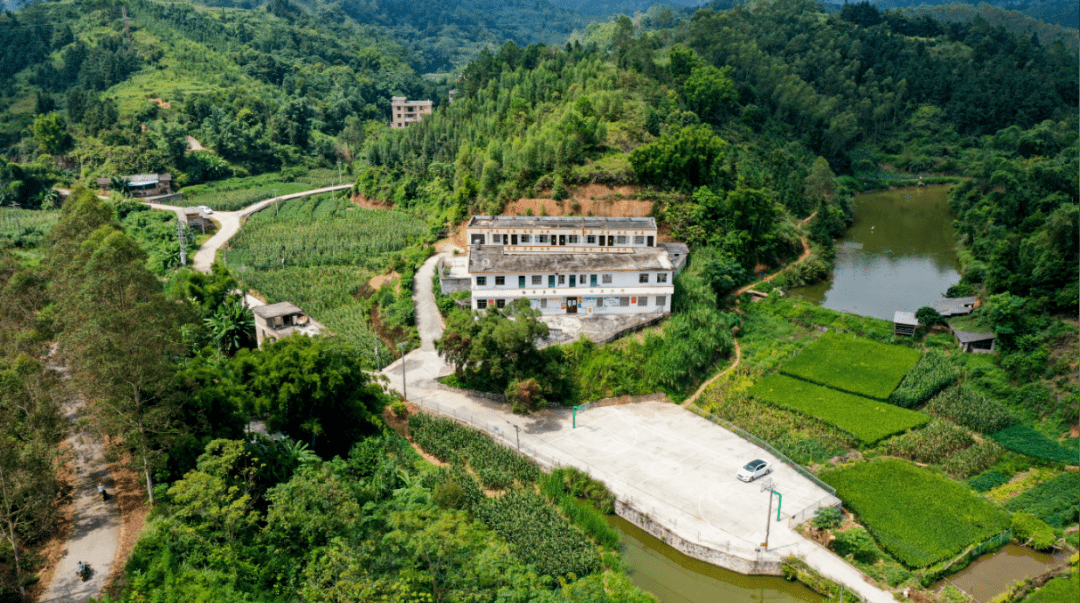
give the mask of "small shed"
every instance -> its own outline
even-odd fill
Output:
[[[894,315],[894,334],[900,336],[914,336],[916,330],[919,325],[919,321],[912,312],[896,311]]]
[[[995,341],[996,337],[994,333],[984,333],[965,331],[954,328],[950,323],[950,328],[957,340],[959,347],[968,353],[989,353],[995,351]]]
[[[182,221],[188,226],[194,228],[200,228],[204,234],[207,226],[211,226],[210,220],[205,214],[203,210],[197,207],[186,207],[181,210]]]
[[[272,341],[286,337],[297,331],[310,337],[322,333],[324,326],[307,316],[300,308],[290,302],[279,302],[277,303],[255,307],[251,309],[255,317],[257,344],[259,348],[268,339]]]
[[[978,298],[973,296],[972,297],[950,298],[944,298],[932,302],[931,307],[939,313],[943,317],[948,318],[954,316],[961,316],[970,314],[973,311]]]

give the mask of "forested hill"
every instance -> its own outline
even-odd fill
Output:
[[[1006,10],[1017,11],[1032,18],[1048,23],[1076,29],[1080,24],[1080,8],[1075,0],[991,0],[989,4]],[[918,7],[952,4],[952,0],[920,0],[916,2],[909,0],[876,0],[872,3],[882,9]],[[838,5],[843,2],[833,2]]]

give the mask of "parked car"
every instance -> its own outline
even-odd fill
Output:
[[[745,482],[751,482],[757,478],[767,475],[772,472],[771,464],[761,459],[757,459],[752,461],[739,470],[737,474],[738,479]]]

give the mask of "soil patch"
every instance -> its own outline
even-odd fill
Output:
[[[550,191],[544,191],[539,198],[525,198],[506,204],[502,215],[533,215],[561,216],[566,215],[616,217],[647,217],[652,213],[654,202],[636,199],[637,187],[633,186],[612,187],[596,184],[590,184],[570,190],[569,198],[560,201],[550,198]]]
[[[65,547],[73,522],[73,500],[71,495],[73,488],[73,469],[70,442],[64,441],[59,445],[65,460],[58,468],[58,479],[61,484],[61,494],[56,503],[58,515],[57,521],[51,536],[34,551],[32,556],[40,560],[39,580],[27,588],[28,600],[37,601],[48,587],[54,577],[58,564],[65,554]]]
[[[168,102],[160,98],[151,97],[147,97],[148,100],[153,102],[160,108],[167,109],[171,109],[171,104]]]
[[[463,254],[465,250],[462,240],[462,244],[458,243],[457,237],[449,237],[441,240],[435,243],[435,249],[436,253],[444,253],[442,252],[452,253],[456,251]]]
[[[409,415],[420,412],[419,408],[410,402],[406,402],[407,413],[405,417],[398,417],[389,407],[383,408],[383,419],[386,424],[397,433],[408,441],[414,450],[427,461],[436,466],[442,467],[449,464],[444,462],[423,450],[420,446],[415,443],[408,431],[408,423],[407,419]]]
[[[151,508],[148,504],[145,486],[141,476],[131,470],[128,466],[129,460],[126,456],[109,464],[109,473],[112,479],[114,489],[109,495],[116,498],[120,517],[120,536],[116,555],[104,590],[114,597],[118,597],[124,583],[124,568],[144,526]]]
[[[376,290],[396,279],[400,279],[400,274],[394,271],[388,272],[390,273],[375,276],[370,279],[367,284],[371,289]]]
[[[385,210],[393,209],[393,204],[376,199],[369,199],[361,195],[351,195],[351,201],[358,206],[368,209]]]

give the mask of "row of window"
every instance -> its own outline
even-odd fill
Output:
[[[492,234],[492,244],[501,245],[517,245],[540,244],[563,245],[578,245],[581,241],[582,235],[555,235],[541,234],[537,235],[525,234]],[[585,245],[614,246],[624,246],[630,244],[631,237],[627,235],[584,235]],[[639,236],[632,236],[633,245],[652,245],[653,237]],[[483,244],[483,235],[473,235],[473,243],[479,242]]]
[[[639,307],[649,307],[649,297],[645,296],[621,296],[616,298],[598,298],[601,300],[617,300],[618,307],[629,307],[632,305]],[[542,309],[548,309],[549,298],[541,298],[538,300],[530,300],[532,306]],[[662,307],[666,305],[666,296],[655,296],[655,307]],[[476,299],[476,305],[477,309],[487,309],[489,300],[485,299]],[[496,308],[504,308],[506,304],[507,300],[501,298],[493,300]],[[561,300],[557,298],[550,301],[553,303],[564,304]],[[605,307],[614,306],[614,303],[601,303]]]
[[[610,285],[613,281],[613,274],[571,275],[561,274],[557,275],[547,275],[547,287],[552,288],[559,286],[566,286],[569,281],[569,287],[588,286],[595,287],[601,285]],[[535,287],[543,286],[544,279],[542,275],[531,275],[528,283]],[[647,284],[652,282],[650,273],[639,273],[639,283]],[[657,273],[655,283],[663,284],[668,282],[668,273]],[[493,278],[495,287],[506,285],[506,276],[500,275]],[[476,287],[482,287],[487,286],[487,276],[476,276]],[[518,279],[518,288],[526,288],[526,276],[520,275]]]

